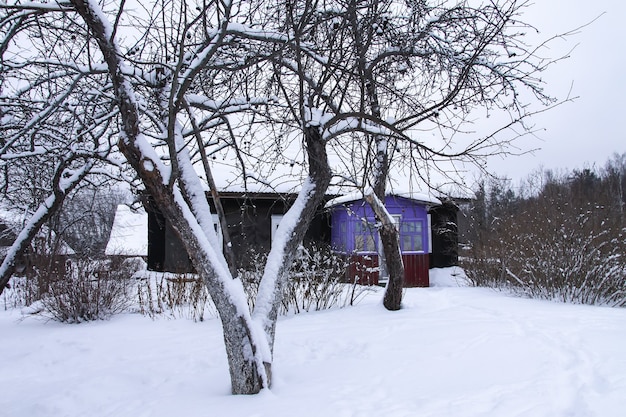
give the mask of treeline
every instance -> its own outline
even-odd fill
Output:
[[[463,259],[468,277],[474,285],[506,288],[523,295],[578,303],[626,306],[626,226],[624,212],[626,204],[626,154],[615,154],[601,169],[587,168],[562,174],[544,171],[529,176],[516,191],[509,182],[493,180],[480,184],[468,214],[471,226],[466,237],[467,244]]]

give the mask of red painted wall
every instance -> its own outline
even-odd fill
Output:
[[[354,282],[355,278],[360,285],[378,285],[379,274],[378,271],[378,255],[352,255],[350,265],[347,271],[347,278],[349,282]],[[402,254],[405,270],[405,278],[404,287],[429,287],[429,254]]]

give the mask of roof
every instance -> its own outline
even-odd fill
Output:
[[[386,196],[397,196],[430,206],[435,206],[443,204],[439,199],[419,192],[396,192],[394,193],[387,193]],[[362,192],[355,192],[338,197],[330,200],[326,203],[325,208],[328,208],[364,199],[364,196]]]
[[[143,208],[137,210],[133,210],[129,207],[125,205],[118,205],[113,224],[110,237],[105,250],[105,255],[140,256],[147,256],[148,240],[148,219],[147,214]]]
[[[24,225],[27,221],[25,213],[19,213],[14,210],[7,210],[2,202],[0,205],[0,257],[5,257],[8,250],[20,233]],[[53,241],[58,245],[54,250],[56,255],[75,255],[75,251],[61,238],[57,243],[57,236],[55,232],[51,230],[44,224],[40,228],[36,235],[31,241],[31,245],[44,244],[38,249],[47,251]]]

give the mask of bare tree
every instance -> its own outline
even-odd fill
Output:
[[[82,61],[61,61],[59,55],[76,53],[81,47],[78,43],[64,41],[81,35],[82,28],[70,25],[61,25],[47,17],[39,4],[32,8],[2,4],[0,46],[1,59],[0,74],[0,132],[0,174],[1,190],[4,203],[27,219],[0,267],[0,293],[4,290],[15,269],[17,260],[22,257],[43,225],[58,212],[69,194],[86,178],[99,170],[111,149],[107,124],[100,121],[110,119],[111,107],[103,106],[99,96],[101,92],[95,93]]]
[[[233,394],[250,394],[270,386],[276,320],[288,271],[310,223],[332,179],[329,149],[345,156],[344,144],[352,151],[341,162],[346,172],[335,171],[340,181],[367,191],[371,183],[377,191],[368,194],[385,225],[385,209],[377,196],[384,189],[396,143],[402,142],[413,169],[418,162],[438,158],[477,158],[503,143],[492,136],[472,140],[462,151],[452,150],[448,139],[438,148],[421,141],[413,129],[420,125],[456,132],[475,104],[497,106],[518,82],[534,87],[533,71],[524,68],[529,55],[514,61],[512,50],[504,67],[498,61],[505,46],[498,41],[518,36],[504,31],[506,8],[494,5],[473,9],[463,3],[452,8],[443,2],[429,8],[422,2],[409,2],[409,18],[395,12],[406,9],[403,2],[290,0],[286,2],[213,0],[199,2],[157,1],[132,11],[124,5],[92,0],[71,0],[52,3],[0,3],[5,21],[16,23],[5,32],[5,45],[18,40],[24,14],[38,31],[29,56],[13,55],[7,61],[13,73],[4,82],[21,77],[33,86],[54,81],[54,92],[31,90],[42,106],[28,126],[48,127],[53,119],[41,115],[59,115],[59,107],[75,113],[68,120],[85,121],[65,137],[72,150],[88,130],[92,138],[115,138],[117,148],[163,215],[176,231],[221,315]],[[211,158],[220,153],[228,154],[242,181],[266,181],[250,164],[260,164],[273,170],[278,162],[266,160],[269,148],[278,154],[287,146],[297,146],[302,160],[289,162],[303,168],[298,198],[283,218],[266,264],[253,311],[249,310],[241,282],[236,276],[230,246],[218,241],[205,191],[207,186],[216,202],[220,197],[213,176]],[[397,244],[384,249],[389,261],[402,267]],[[93,151],[88,156],[120,164],[112,154]],[[43,75],[34,78],[25,70],[39,66]],[[398,308],[401,298],[394,296],[390,309]],[[522,111],[511,126],[527,115]],[[398,232],[388,227],[390,239]],[[509,0],[503,4],[512,7],[518,3]],[[373,160],[373,175],[364,175],[370,168]],[[17,87],[11,101],[18,100]]]
[[[253,111],[254,106],[267,104],[267,98],[237,96],[237,72],[254,71],[260,53],[255,48],[259,43],[286,44],[288,39],[284,34],[260,31],[250,26],[249,16],[254,14],[254,4],[246,2],[212,1],[189,8],[186,2],[156,3],[152,9],[133,13],[124,9],[124,4],[103,9],[97,2],[76,1],[54,3],[2,4],[7,20],[18,19],[20,26],[25,21],[14,16],[28,15],[39,33],[29,38],[33,41],[27,58],[16,53],[4,61],[13,71],[3,79],[15,90],[8,105],[19,102],[20,78],[30,85],[55,84],[55,91],[29,89],[33,98],[45,103],[30,122],[23,124],[40,130],[51,126],[51,115],[57,118],[62,107],[75,111],[78,120],[90,104],[78,102],[73,93],[78,80],[89,82],[79,90],[109,113],[86,124],[90,131],[98,129],[103,137],[119,137],[118,148],[137,175],[148,193],[182,240],[198,273],[203,280],[220,313],[229,363],[233,393],[254,393],[269,385],[274,322],[288,268],[330,180],[330,173],[319,129],[301,124],[309,160],[308,177],[296,202],[282,223],[280,233],[283,238],[272,252],[256,305],[256,320],[252,319],[241,283],[232,273],[214,230],[209,206],[194,161],[202,160],[206,179],[212,177],[205,150],[206,132],[226,132],[216,145],[230,147],[241,153],[229,114]],[[9,44],[22,40],[18,29],[6,33],[5,45],[8,55],[14,51]],[[81,138],[67,134],[65,138],[73,149]],[[120,33],[133,39],[134,44],[122,46]],[[49,76],[33,76],[29,69],[38,67]],[[32,139],[36,145],[45,143],[44,138],[37,136]],[[87,163],[77,173],[89,172],[92,164]],[[66,196],[67,187],[57,187],[61,197]],[[115,163],[111,154],[102,158]],[[57,170],[62,180],[66,177],[63,170]],[[209,184],[215,196],[215,184]]]
[[[543,111],[555,101],[543,91],[540,74],[546,67],[559,59],[547,59],[539,55],[540,48],[525,45],[523,31],[531,28],[521,20],[521,14],[528,5],[526,1],[506,0],[477,5],[465,0],[451,4],[444,1],[401,1],[341,0],[334,3],[333,13],[336,24],[333,33],[346,31],[344,48],[352,49],[342,67],[355,69],[350,101],[362,119],[381,120],[379,132],[366,135],[367,152],[362,163],[364,179],[359,185],[380,221],[379,234],[389,279],[383,304],[390,310],[400,309],[404,274],[397,229],[384,206],[385,193],[393,181],[393,173],[405,167],[427,187],[434,187],[428,172],[447,162],[467,162],[479,165],[486,156],[511,153],[510,143],[532,130],[525,122],[534,112]],[[502,112],[509,117],[484,137],[465,134],[478,107],[491,112]],[[436,131],[441,138],[434,143],[421,138],[423,131]],[[530,106],[534,100],[538,106]]]

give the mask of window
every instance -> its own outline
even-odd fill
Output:
[[[412,240],[412,236],[410,235],[403,235],[402,238],[402,246],[403,250],[412,250],[413,246]]]
[[[270,238],[273,243],[274,238],[276,234],[276,230],[277,230],[283,218],[283,215],[278,214],[280,215],[271,215],[271,231]]]
[[[355,250],[358,252],[376,252],[376,241],[375,237],[377,232],[375,226],[373,222],[371,223],[364,219],[356,220],[354,234]]]
[[[401,222],[400,231],[400,235],[401,248],[403,252],[419,251],[423,251],[423,222],[419,220],[409,220]]]
[[[401,233],[412,234],[420,234],[421,236],[422,230],[422,222],[420,221],[406,221],[401,223]]]
[[[337,231],[333,240],[338,247],[334,248],[339,250],[344,251],[346,250],[348,241],[347,236],[347,224],[345,220],[339,224],[339,228],[338,233]]]
[[[360,252],[362,251],[367,252],[372,252],[376,251],[376,248],[374,236],[370,234],[355,234],[355,249]]]
[[[219,218],[217,214],[212,214],[212,218],[214,229],[216,233],[218,241],[218,242],[223,243],[223,236],[222,229],[220,225]]]

